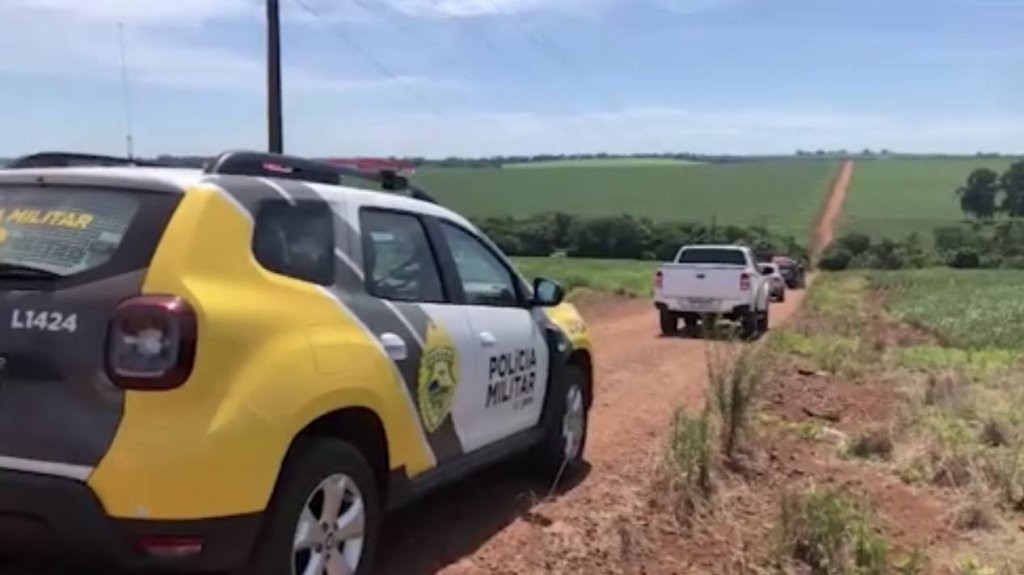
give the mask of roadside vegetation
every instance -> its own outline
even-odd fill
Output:
[[[540,257],[536,258],[520,257],[514,259],[514,263],[523,275],[530,279],[537,277],[545,277],[559,281],[570,295],[577,295],[589,292],[597,292],[634,297],[645,297],[650,295],[653,283],[653,277],[657,264],[653,262],[621,260],[583,259],[558,257],[550,258]]]
[[[599,258],[666,261],[672,259],[682,245],[693,243],[738,243],[750,246],[759,255],[766,258],[778,253],[783,253],[799,259],[807,259],[807,250],[792,236],[782,235],[758,226],[712,225],[672,222],[655,222],[649,219],[625,215],[591,218],[578,217],[567,213],[556,212],[540,214],[524,218],[492,217],[476,223],[507,255],[540,257],[556,255],[578,258]]]
[[[710,387],[704,412],[679,414],[674,422],[665,469],[672,479],[660,497],[673,503],[674,517],[686,527],[681,553],[710,572],[839,575],[970,574],[1015,575],[1023,572],[1024,512],[1024,377],[1020,350],[1024,337],[1014,310],[1024,307],[1024,276],[1016,272],[940,270],[827,274],[816,281],[798,318],[755,345],[709,342]]]

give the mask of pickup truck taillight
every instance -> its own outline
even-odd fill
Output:
[[[663,271],[659,270],[655,272],[654,281],[654,285],[656,289],[661,289],[663,286]]]
[[[197,323],[194,311],[183,298],[172,296],[141,296],[124,301],[114,312],[110,325],[107,344],[107,373],[112,382],[124,389],[151,391],[172,389],[181,386],[191,374],[195,357],[197,337]]]
[[[743,272],[740,276],[740,291],[749,291],[751,287],[751,279],[750,274]]]

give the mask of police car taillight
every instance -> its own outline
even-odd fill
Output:
[[[107,341],[107,370],[109,378],[119,387],[136,390],[164,390],[178,387],[186,381],[192,370],[196,350],[197,328],[196,316],[190,305],[183,298],[172,296],[142,296],[127,300],[118,307],[112,318]]]

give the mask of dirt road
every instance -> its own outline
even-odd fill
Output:
[[[812,251],[812,261],[817,262],[822,252],[833,239],[838,222],[852,177],[854,168],[854,161],[846,161],[842,166],[834,182],[828,199],[815,231],[815,239]]]
[[[395,527],[385,543],[382,572],[391,575],[412,575],[438,572],[447,574],[520,573],[535,572],[544,558],[530,555],[540,553],[533,540],[555,521],[569,524],[588,510],[613,507],[624,487],[643,481],[653,450],[661,449],[675,409],[680,405],[699,406],[706,386],[705,342],[694,339],[660,337],[656,313],[647,301],[634,300],[592,311],[589,315],[596,351],[596,392],[586,456],[591,468],[584,480],[556,499],[538,503],[536,497],[546,495],[543,487],[503,467],[461,484],[407,511],[390,523]],[[772,306],[772,322],[776,325],[790,316],[799,306],[804,292],[791,292],[785,303]]]
[[[546,541],[560,537],[578,537],[590,558],[605,545],[595,524],[602,515],[621,509],[628,493],[649,478],[654,452],[663,448],[673,413],[680,406],[700,406],[707,383],[705,342],[692,339],[659,337],[657,316],[647,300],[618,300],[584,308],[593,336],[596,353],[596,393],[586,454],[590,472],[556,498],[547,498],[547,487],[530,481],[510,466],[501,467],[459,484],[395,516],[383,546],[380,569],[385,575],[527,573],[550,570],[553,562]],[[853,162],[846,162],[839,171],[816,230],[816,254],[831,241],[852,174]],[[785,303],[771,306],[772,324],[776,326],[798,310],[805,292],[791,291]]]

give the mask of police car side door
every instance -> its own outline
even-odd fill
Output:
[[[476,377],[458,392],[453,409],[453,417],[463,445],[467,452],[531,428],[539,423],[547,379],[549,355],[543,335],[526,301],[526,291],[520,280],[503,256],[474,232],[454,222],[437,220],[439,234],[447,248],[445,255],[451,258],[447,263],[454,274],[455,294],[467,311],[472,332],[475,339]]]

